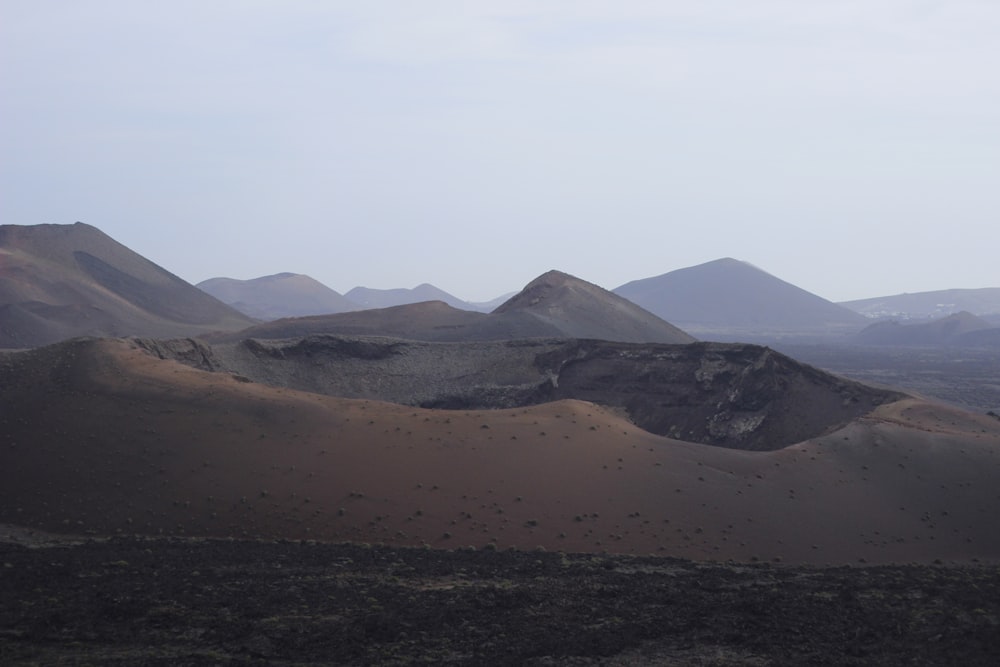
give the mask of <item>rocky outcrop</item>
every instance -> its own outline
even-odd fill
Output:
[[[559,399],[579,399],[622,410],[641,429],[677,439],[746,450],[772,450],[829,432],[883,403],[898,399],[902,395],[840,378],[801,363],[768,348],[749,344],[698,343],[687,345],[643,344],[570,339],[541,339],[460,343],[434,343],[375,337],[314,336],[283,340],[248,340],[211,347],[193,341],[143,342],[144,347],[161,358],[171,358],[205,370],[224,370],[261,383],[336,396],[375,399],[416,406],[450,409],[495,409],[531,405]]]
[[[222,364],[216,359],[213,351],[210,346],[192,338],[163,340],[136,337],[131,340],[141,349],[161,359],[171,359],[201,370],[210,371],[218,371],[223,370]]]

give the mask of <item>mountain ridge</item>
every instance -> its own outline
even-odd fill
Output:
[[[251,327],[244,331],[211,337],[213,341],[231,341],[243,338],[287,338],[318,334],[383,335],[415,340],[444,342],[498,340],[526,338],[589,338],[613,341],[681,344],[695,341],[694,337],[627,300],[581,279],[556,271],[550,271],[529,283],[523,290],[490,313],[485,313],[456,309],[442,301],[435,301],[306,318],[288,318]]]
[[[931,319],[946,316],[963,310],[978,316],[993,316],[992,322],[1000,315],[1000,287],[987,288],[951,289],[908,293],[839,302],[844,306],[871,318],[920,319]]]

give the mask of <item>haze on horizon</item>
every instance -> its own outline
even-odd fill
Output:
[[[936,289],[999,287],[1000,175],[1000,4],[971,0],[938,3],[919,0],[711,2],[401,2],[195,2],[147,3],[2,0],[0,15],[0,224],[87,222],[192,283],[218,276],[246,279],[286,271],[306,273],[335,289],[412,287],[425,281],[467,300],[486,300],[517,289],[548,269],[560,269],[607,288],[730,255],[829,299],[843,300]]]

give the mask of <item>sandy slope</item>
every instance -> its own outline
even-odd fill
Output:
[[[0,357],[0,522],[71,533],[158,533],[306,538],[430,545],[447,548],[465,545],[665,554],[695,558],[780,559],[787,563],[828,563],[1000,559],[1000,420],[913,400],[887,405],[833,434],[772,452],[743,452],[657,437],[588,402],[568,400],[517,410],[463,411],[426,410],[374,401],[341,399],[269,387],[156,359],[124,340],[85,341]]]

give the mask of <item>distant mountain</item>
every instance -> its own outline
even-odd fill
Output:
[[[979,316],[992,316],[991,321],[1000,316],[1000,287],[975,289],[954,289],[903,294],[842,302],[841,305],[871,318],[916,319],[933,319],[963,311]]]
[[[214,278],[198,283],[197,287],[251,317],[264,320],[336,313],[358,310],[361,306],[307,275],[291,273],[280,273],[248,280],[238,280],[224,277]]]
[[[0,226],[0,348],[35,347],[78,336],[188,336],[211,331],[241,329],[252,323],[251,319],[139,255],[92,226],[78,223],[70,225]]]
[[[701,338],[764,340],[786,337],[839,335],[858,331],[867,323],[863,316],[780,279],[748,263],[729,258],[725,258],[703,264],[670,272],[659,276],[632,281],[612,291]]]
[[[874,323],[860,332],[855,337],[855,342],[870,345],[890,345],[894,346],[962,344],[966,336],[972,333],[993,329],[990,323],[968,312],[961,312],[946,317],[926,322],[908,324],[892,321]]]
[[[376,289],[358,286],[346,292],[345,297],[362,307],[366,309],[384,308],[430,301],[441,301],[454,308],[465,310],[481,310],[470,303],[462,300],[428,283],[424,283],[414,288]]]
[[[517,292],[510,292],[485,302],[468,302],[472,309],[482,312],[491,312],[517,294]]]
[[[259,325],[237,333],[212,337],[217,341],[251,338],[272,339],[300,337],[321,334],[389,336],[413,340],[434,341],[470,341],[536,338],[588,338],[620,342],[688,343],[696,340],[676,327],[622,298],[595,285],[557,271],[551,271],[538,278],[490,314],[457,309],[441,301],[433,301],[323,316],[283,319]]]

